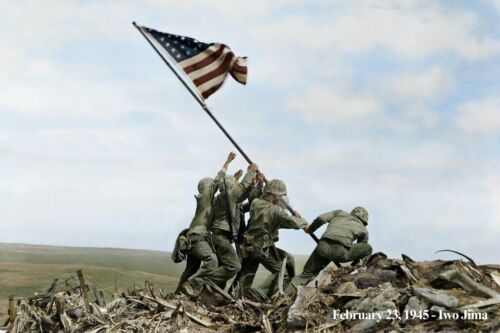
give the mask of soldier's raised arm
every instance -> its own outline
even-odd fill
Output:
[[[210,187],[210,192],[211,196],[213,196],[217,190],[219,185],[219,183],[226,174],[229,166],[231,162],[235,159],[236,155],[234,152],[230,152],[227,157],[224,163],[222,168],[218,173]]]
[[[249,189],[251,185],[253,180],[257,174],[258,170],[258,168],[257,164],[253,163],[248,165],[247,172],[241,182],[237,183],[235,187],[231,189],[231,195],[233,198],[237,198],[237,202],[242,202],[247,197],[249,193]]]

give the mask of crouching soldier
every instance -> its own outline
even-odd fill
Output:
[[[368,212],[362,207],[356,207],[349,213],[339,210],[323,214],[316,218],[306,231],[308,233],[312,233],[322,225],[328,223],[327,228],[305,265],[302,273],[294,278],[287,291],[289,295],[293,294],[295,290],[292,286],[304,285],[313,279],[331,262],[341,263],[359,260],[371,254],[373,249],[368,243],[368,232],[366,228],[368,221]],[[356,239],[358,241],[353,244]]]
[[[178,289],[190,296],[195,297],[200,293],[203,287],[204,279],[210,276],[218,266],[218,261],[217,256],[208,241],[208,227],[213,215],[212,210],[212,201],[217,190],[219,181],[225,176],[228,167],[231,161],[233,161],[236,155],[231,152],[228,156],[222,168],[217,175],[215,179],[209,178],[202,178],[198,184],[198,193],[195,197],[197,203],[196,207],[196,211],[189,228],[187,232],[187,238],[189,245],[186,268],[180,279]]]
[[[297,229],[306,228],[308,225],[307,221],[298,215],[294,216],[289,215],[284,209],[281,202],[286,195],[286,186],[284,182],[280,180],[274,179],[267,184],[261,197],[253,200],[250,209],[250,217],[244,238],[245,258],[238,284],[238,292],[245,293],[251,286],[259,264],[261,264],[272,274],[256,289],[260,292],[268,296],[272,296],[278,289],[278,282],[279,274],[284,258],[290,256],[287,252],[276,247],[274,243],[279,228]],[[284,276],[284,287],[290,282],[290,277],[286,269]]]

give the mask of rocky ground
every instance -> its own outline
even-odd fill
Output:
[[[389,259],[382,253],[377,253],[359,265],[326,270],[314,281],[307,286],[299,288],[296,298],[288,298],[279,292],[271,299],[263,301],[256,295],[241,299],[235,299],[215,286],[207,286],[200,299],[195,302],[182,295],[163,294],[161,290],[157,290],[147,281],[142,289],[135,288],[119,295],[114,295],[114,301],[105,304],[102,290],[82,275],[83,280],[76,277],[63,281],[56,281],[46,290],[29,298],[14,300],[12,304],[13,311],[3,330],[9,332],[189,332],[294,332],[298,331],[321,332],[500,332],[500,265],[477,266],[470,260],[416,262],[404,255],[401,260]],[[82,293],[82,284],[86,292]]]

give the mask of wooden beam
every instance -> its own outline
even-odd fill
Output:
[[[11,295],[8,300],[9,309],[8,310],[9,318],[9,322],[11,326],[13,325],[16,317],[16,310],[14,301],[14,297]]]
[[[89,303],[88,295],[87,292],[87,288],[84,279],[83,274],[81,270],[78,270],[77,273],[78,278],[80,286],[81,292],[84,302],[85,308],[87,312],[90,312],[91,310]]]

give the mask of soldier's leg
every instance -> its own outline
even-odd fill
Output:
[[[296,273],[295,266],[295,260],[294,256],[287,252],[281,249],[277,248],[276,248],[282,259],[284,259],[285,256],[287,259],[286,267],[288,275],[291,278],[295,277]]]
[[[287,262],[285,268],[286,269],[283,281],[283,286],[285,290],[291,281],[291,280],[295,275],[295,261],[293,256],[285,251],[276,247],[275,250],[270,250],[270,256],[272,256],[276,262],[279,262],[279,269],[277,278],[273,275],[267,277],[257,288],[260,291],[270,296],[277,292],[279,288],[278,284],[279,280],[279,271],[281,270],[283,261],[286,257]]]
[[[245,294],[245,292],[251,288],[259,265],[259,261],[253,258],[250,253],[249,257],[243,259],[241,265],[241,270],[239,273],[237,284],[237,288],[236,295],[240,296]]]
[[[175,293],[179,293],[181,290],[181,286],[193,275],[197,272],[200,267],[201,263],[200,260],[199,260],[189,253],[187,257],[186,267],[180,278],[178,285],[176,289]]]
[[[283,261],[279,253],[274,246],[270,246],[266,251],[262,252],[259,258],[260,263],[271,273],[256,289],[267,296],[271,296],[278,291],[278,285],[279,273],[281,269]],[[287,271],[285,270],[284,282],[288,281],[289,279]],[[266,254],[267,250],[268,251],[267,256]]]
[[[203,285],[203,279],[211,276],[212,272],[217,269],[218,265],[217,257],[210,246],[206,240],[202,239],[195,242],[192,246],[190,255],[192,256],[201,262],[201,266],[196,273],[191,276],[188,280],[191,284],[193,288],[199,291]]]
[[[357,244],[353,244],[351,248],[347,254],[345,260],[346,262],[358,260],[363,258],[372,254],[372,246],[367,243],[355,243]]]
[[[227,281],[235,276],[237,272],[241,269],[241,264],[234,248],[230,242],[229,238],[225,235],[215,234],[214,237],[214,243],[218,259],[219,259],[219,265],[210,275],[210,279],[216,283],[222,288],[224,288]]]
[[[303,269],[302,273],[293,278],[292,283],[294,286],[303,285],[307,284],[317,276],[321,270],[325,268],[329,264],[331,260],[328,255],[329,252],[328,249],[329,244],[325,240],[320,240],[312,253],[308,259]],[[288,289],[290,290],[291,284]]]

